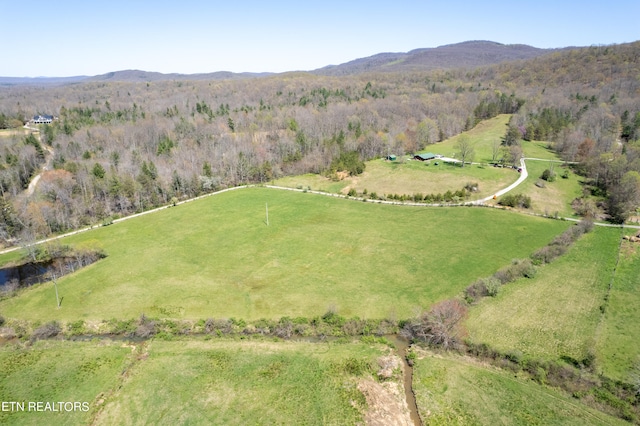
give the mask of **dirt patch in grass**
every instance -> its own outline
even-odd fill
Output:
[[[627,259],[631,258],[637,253],[640,246],[640,242],[637,242],[623,241],[620,248],[620,252],[623,258]]]
[[[358,389],[366,398],[368,409],[365,415],[365,421],[367,425],[374,426],[404,425],[409,426],[413,425],[406,402],[403,394],[397,383],[391,382],[378,383],[371,379],[363,379],[358,384]]]

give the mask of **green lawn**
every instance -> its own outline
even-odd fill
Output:
[[[164,342],[160,341],[149,342],[148,357],[140,361],[115,395],[107,401],[93,424],[100,425],[134,424],[285,425],[344,425],[362,423],[362,411],[367,406],[364,397],[357,389],[358,378],[372,375],[367,370],[355,375],[359,367],[369,364],[377,369],[376,358],[382,355],[381,350],[357,343],[335,344],[288,343],[213,341]]]
[[[43,341],[25,348],[12,344],[0,345],[0,401],[24,403],[24,411],[0,411],[0,424],[25,425],[64,424],[89,424],[100,394],[111,391],[117,384],[121,373],[130,360],[131,349],[119,343],[108,343]],[[85,404],[77,407],[67,404],[67,409],[57,406],[58,411],[36,411],[37,405],[29,412],[29,402],[35,403],[58,402],[67,402]]]
[[[567,395],[553,389],[539,385],[529,380],[518,378],[507,372],[473,363],[462,358],[427,356],[417,359],[414,369],[413,385],[418,407],[424,423],[430,425],[558,425],[621,425],[627,423],[588,407]]]
[[[606,375],[615,379],[626,381],[632,381],[630,374],[634,366],[640,369],[640,345],[638,341],[640,333],[640,243],[623,241],[621,248],[621,255],[612,286],[605,315],[598,333],[597,346],[598,359],[601,363],[602,372]]]
[[[476,343],[486,343],[502,352],[519,351],[526,357],[549,359],[557,359],[563,355],[581,361],[593,351],[596,338],[596,330],[601,318],[600,308],[604,301],[615,263],[621,234],[619,229],[597,227],[590,233],[585,235],[573,245],[567,253],[550,264],[540,267],[535,278],[519,280],[503,287],[497,297],[484,299],[477,305],[471,308],[467,324],[470,340]]]
[[[63,307],[56,309],[55,292],[52,283],[35,286],[16,297],[0,302],[0,313],[6,317],[45,321],[52,319],[75,320],[100,320],[112,318],[137,318],[143,312],[151,316],[194,319],[231,317],[252,319],[323,315],[331,307],[344,316],[406,318],[440,300],[456,296],[476,278],[489,275],[515,258],[527,256],[570,225],[565,222],[519,215],[499,210],[466,207],[428,208],[381,205],[316,195],[261,188],[251,188],[228,192],[66,238],[62,243],[100,245],[109,257],[57,281]],[[265,204],[269,207],[269,227],[265,223]]]

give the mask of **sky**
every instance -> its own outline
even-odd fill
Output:
[[[14,0],[0,0],[0,41],[0,77],[60,77],[84,75],[92,76],[126,69],[187,74],[221,71],[244,72],[279,72],[315,69],[385,52],[404,52],[472,40],[488,40],[506,44],[526,44],[540,48],[618,44],[640,40],[640,1],[548,0],[419,1],[303,0],[298,1],[272,0],[199,1],[195,0],[117,0],[97,1],[55,0],[22,2]]]

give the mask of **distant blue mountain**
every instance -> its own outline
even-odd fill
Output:
[[[308,72],[315,74],[336,76],[372,72],[422,71],[435,69],[472,68],[515,60],[530,59],[560,50],[573,49],[578,47],[569,47],[561,49],[542,49],[520,44],[507,45],[490,41],[469,41],[433,48],[423,48],[404,53],[382,53],[336,65],[331,65]],[[95,76],[51,77],[0,77],[0,85],[57,85],[99,81],[138,82],[204,80],[224,80],[263,77],[274,73],[235,73],[224,71],[196,74],[167,74],[137,70],[122,70]]]

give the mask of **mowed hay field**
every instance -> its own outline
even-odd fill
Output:
[[[623,425],[628,423],[586,406],[570,396],[550,387],[538,385],[533,381],[518,377],[507,371],[481,365],[467,358],[451,356],[435,356],[427,355],[417,358],[414,368],[413,386],[422,421],[429,425],[529,425]]]
[[[598,359],[602,361],[600,365],[602,372],[609,377],[633,383],[639,379],[640,370],[640,243],[623,240],[621,246],[619,261],[613,281],[602,323],[598,331],[597,348]],[[634,235],[639,231],[635,230]]]
[[[456,296],[476,278],[489,275],[515,258],[525,257],[546,244],[570,225],[566,222],[521,215],[501,210],[465,207],[439,208],[381,205],[318,195],[263,188],[250,188],[227,192],[63,239],[64,245],[100,245],[109,257],[56,281],[63,306],[56,310],[55,290],[51,283],[35,286],[10,299],[0,302],[0,312],[7,318],[38,320],[100,320],[114,318],[137,318],[142,314],[167,318],[205,319],[210,317],[252,319],[323,315],[330,308],[342,315],[366,318],[406,318],[440,300]],[[264,222],[268,202],[269,226]]]
[[[619,229],[595,227],[593,231],[583,236],[569,249],[567,253],[550,264],[540,267],[535,277],[531,279],[524,278],[503,287],[495,298],[486,298],[470,309],[470,315],[466,322],[470,340],[476,343],[485,343],[503,353],[512,352],[536,359],[556,359],[567,356],[580,362],[590,355],[595,355],[596,332],[602,316],[601,310],[615,266],[621,234]]]

